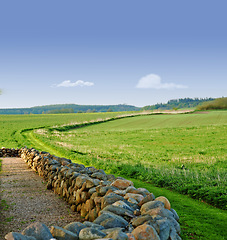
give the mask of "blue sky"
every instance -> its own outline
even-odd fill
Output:
[[[0,108],[27,107],[41,105],[66,103],[87,104],[120,104],[125,103],[137,106],[143,106],[167,101],[171,99],[189,97],[219,97],[226,96],[227,90],[227,11],[227,1],[213,0],[207,1],[201,0],[181,1],[183,0],[162,1],[144,0],[140,1],[130,0],[86,0],[82,1],[76,0],[44,0],[35,1],[27,0],[0,1],[0,88],[2,92],[0,99]]]

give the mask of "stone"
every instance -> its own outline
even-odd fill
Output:
[[[131,224],[132,222],[133,227],[136,227],[143,224],[148,221],[152,221],[153,220],[152,216],[148,215],[141,215],[143,216],[139,216],[133,219],[132,218]]]
[[[175,228],[173,227],[171,227],[170,230],[170,234],[169,239],[172,240],[181,240],[180,236],[178,235]]]
[[[174,217],[168,217],[168,219],[173,227],[174,227],[177,233],[180,234],[181,230],[180,225],[175,219]]]
[[[12,232],[8,233],[5,237],[6,240],[36,240],[36,238],[31,236],[26,236],[21,234],[17,232]]]
[[[159,235],[160,239],[163,240],[168,240],[170,235],[170,229],[171,225],[170,221],[166,218],[163,218],[152,222],[150,225],[152,225],[155,229]]]
[[[107,175],[105,173],[101,172],[96,172],[91,175],[92,178],[96,178],[100,180],[104,180],[104,181],[108,180]]]
[[[177,213],[174,209],[171,208],[170,210],[173,214],[176,221],[179,222],[179,217]]]
[[[155,201],[160,201],[164,203],[164,207],[169,210],[171,209],[171,205],[169,201],[166,197],[162,196],[160,196],[156,198]]]
[[[51,226],[50,232],[52,233],[53,237],[57,239],[58,240],[79,240],[79,238],[78,234],[72,232],[60,227],[56,226]]]
[[[110,185],[116,187],[121,190],[125,190],[126,189],[130,186],[133,186],[133,182],[125,179],[117,179]]]
[[[126,203],[122,201],[118,201],[112,204],[112,205],[120,207],[133,212],[135,210],[132,208]]]
[[[114,240],[128,240],[128,237],[126,233],[122,232],[123,231],[118,229],[116,230],[115,230],[110,233],[105,237],[110,238]]]
[[[100,180],[99,179],[95,179],[89,178],[86,180],[86,188],[88,189],[98,186],[100,184]]]
[[[134,204],[138,205],[138,201],[133,198],[128,198],[127,201],[133,204]]]
[[[138,204],[139,207],[140,205],[140,207],[144,204],[148,202],[152,201],[156,198],[155,197],[153,193],[149,193],[148,195],[141,200]]]
[[[76,179],[76,184],[75,184],[77,188],[81,188],[82,186],[86,181],[89,177],[86,175],[80,174],[82,175],[79,175]]]
[[[124,197],[126,200],[130,198],[132,198],[136,200],[138,202],[142,201],[144,198],[144,196],[139,194],[129,193],[127,193]]]
[[[142,215],[146,214],[149,210],[159,207],[164,207],[164,203],[159,201],[150,201],[142,205],[141,209],[141,213]]]
[[[113,192],[119,195],[124,196],[126,195],[126,190],[117,190],[113,191]]]
[[[101,225],[105,228],[111,228],[118,227],[125,228],[128,224],[128,222],[122,217],[115,214],[111,212],[105,211],[103,211],[101,215],[97,218],[95,219],[94,223]]]
[[[136,240],[133,234],[129,233],[126,233],[128,237],[128,240]]]
[[[142,224],[144,225],[141,225],[136,228],[132,231],[132,233],[134,236],[136,240],[146,240],[150,239],[155,240],[160,240],[159,236],[156,231],[153,227],[147,224]]]
[[[104,196],[106,193],[107,195],[108,190],[110,192],[116,191],[114,190],[118,190],[116,187],[112,186],[104,186],[100,185],[96,187],[96,190],[99,195]]]
[[[122,230],[121,231],[125,229],[122,228],[116,227],[114,228],[104,229],[101,231],[108,235],[109,234],[114,231],[118,230]]]
[[[22,233],[23,235],[30,236],[34,237],[36,240],[48,240],[52,238],[54,238],[53,237],[50,231],[46,225],[42,223],[38,222],[34,222],[36,223],[33,223],[24,229]]]
[[[98,216],[99,211],[97,207],[93,208],[89,213],[89,221],[92,221],[93,222]]]
[[[104,228],[104,227],[98,224],[92,223],[94,222],[85,221],[83,224],[87,227],[95,228],[99,230],[103,230]]]
[[[160,215],[158,216],[164,217],[171,218],[171,217],[175,220],[173,217],[173,216],[172,212],[167,209],[163,208],[165,207],[160,206],[159,207],[151,209],[145,213],[152,216]]]
[[[136,190],[146,193],[144,194],[149,194],[150,193],[147,189],[143,188],[139,188]]]
[[[89,227],[87,228],[85,228],[80,231],[79,235],[79,239],[82,240],[87,240],[98,239],[103,238],[107,235],[106,234],[95,228]]]
[[[124,198],[123,197],[114,193],[109,193],[109,194],[104,196],[101,200],[101,209],[103,209],[103,208],[116,202],[117,201],[122,200],[123,202]]]
[[[78,222],[72,222],[68,224],[64,227],[64,229],[76,234],[79,235],[80,230],[83,230],[81,229],[88,227],[83,224],[84,223]]]
[[[134,216],[133,211],[128,210],[121,207],[112,205],[109,205],[105,207],[100,213],[102,213],[104,211],[108,211],[113,213],[117,215],[123,216],[127,216],[133,218]]]

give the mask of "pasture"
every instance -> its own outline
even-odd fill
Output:
[[[214,206],[224,209],[226,209],[227,195],[227,177],[226,173],[227,165],[226,160],[227,154],[226,149],[227,141],[226,137],[227,129],[227,113],[222,111],[202,114],[170,115],[155,115],[141,116],[130,118],[126,118],[105,123],[92,125],[77,129],[73,129],[66,131],[60,131],[44,129],[33,132],[33,136],[48,145],[65,153],[68,157],[79,160],[88,165],[94,165],[113,173],[123,174],[129,177],[135,177],[143,181],[149,181],[158,186],[168,188],[184,194],[187,194],[194,198],[201,199]]]
[[[48,115],[30,115],[0,116],[0,124],[1,146],[16,147],[28,146],[60,156],[69,158],[77,162],[104,169],[108,172],[130,178],[139,186],[143,186],[157,195],[164,195],[168,197],[181,217],[182,239],[225,239],[226,234],[225,222],[227,218],[226,210],[227,196],[227,190],[226,159],[227,155],[226,144],[227,111],[210,111],[210,112],[175,115],[155,115],[130,117],[94,124],[102,119],[117,117],[119,113],[66,114]],[[221,209],[215,208],[203,202],[204,201]],[[190,199],[196,197],[199,201]],[[94,122],[88,124],[89,120]]]

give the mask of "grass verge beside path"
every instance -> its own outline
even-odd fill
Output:
[[[170,201],[172,206],[177,212],[180,217],[180,223],[182,231],[182,239],[187,240],[191,239],[208,240],[223,240],[227,239],[227,232],[226,228],[227,216],[227,212],[216,208],[204,203],[197,200],[194,200],[187,196],[177,193],[171,191],[163,188],[154,187],[152,184],[143,182],[135,179],[129,179],[127,176],[126,178],[134,182],[135,187],[143,187],[147,189],[155,194],[155,196],[166,196]],[[33,144],[38,150],[47,151],[55,155],[68,158],[70,157],[65,154],[35,138],[32,132],[26,132],[26,136]],[[83,163],[80,161],[74,160],[70,158],[75,162]]]

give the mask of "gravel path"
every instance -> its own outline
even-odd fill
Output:
[[[46,184],[43,179],[27,166],[27,165],[21,158],[2,158],[2,171],[0,175],[0,196],[1,200],[0,225],[0,239],[4,239],[4,237],[7,233],[12,231],[19,232],[33,222],[38,221],[45,223],[49,227],[53,225],[56,225],[61,227],[66,225],[67,223],[75,221],[81,221],[79,213],[72,212],[69,205],[57,195],[51,191],[46,189]]]

